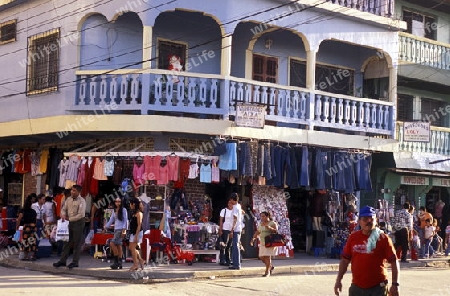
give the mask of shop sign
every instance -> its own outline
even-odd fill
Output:
[[[406,142],[430,142],[430,123],[428,122],[421,121],[417,121],[415,122],[404,122],[403,125],[403,141]]]
[[[429,177],[413,176],[401,176],[401,180],[400,183],[406,185],[429,185]]]
[[[433,178],[432,180],[432,184],[433,186],[446,187],[450,187],[450,179],[437,178]]]
[[[261,106],[249,104],[237,104],[235,123],[236,123],[236,126],[245,127],[260,128],[264,128],[265,120],[266,106]]]

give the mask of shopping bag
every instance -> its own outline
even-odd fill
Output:
[[[87,245],[91,245],[93,237],[94,237],[94,230],[90,230],[90,231],[86,237],[85,240],[85,244]]]
[[[63,222],[62,220],[58,220],[57,224],[56,237],[56,241],[69,241],[69,227],[68,229],[69,222],[70,221],[66,220]]]
[[[19,242],[20,240],[21,235],[21,231],[20,230],[16,230],[15,234],[14,235],[12,240],[16,242]]]

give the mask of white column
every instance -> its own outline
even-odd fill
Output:
[[[230,76],[231,70],[231,62],[232,42],[232,35],[227,36],[222,38],[221,53],[221,75],[226,76]]]
[[[142,68],[145,69],[150,69],[151,67],[151,62],[153,46],[152,40],[153,36],[153,27],[151,26],[144,26],[143,29],[143,61]]]
[[[391,66],[389,69],[389,99],[390,101],[395,103],[396,106],[397,96],[397,70],[395,67]]]
[[[318,53],[314,50],[311,50],[306,52],[307,61],[306,62],[306,88],[310,90],[310,91],[314,91],[315,87],[315,79],[316,59],[316,53]]]

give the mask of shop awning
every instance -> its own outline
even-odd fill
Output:
[[[450,161],[447,161],[434,164],[430,164],[431,161],[441,160],[444,159],[449,158],[449,156],[435,154],[431,153],[413,152],[393,152],[395,163],[396,169],[406,169],[414,171],[426,171],[438,173],[446,173],[450,174]]]
[[[399,174],[406,175],[417,175],[433,177],[445,177],[450,178],[450,172],[446,173],[444,172],[428,171],[424,170],[408,169],[402,169],[392,168],[389,170]]]

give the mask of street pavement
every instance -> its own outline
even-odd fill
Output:
[[[190,267],[187,263],[171,264],[159,264],[157,265],[149,263],[143,270],[135,271],[128,271],[132,264],[127,262],[123,264],[123,270],[110,270],[108,262],[100,259],[95,259],[90,256],[83,254],[80,260],[80,267],[72,269],[65,267],[54,268],[52,264],[60,259],[54,254],[47,258],[42,258],[35,261],[22,261],[18,259],[18,254],[14,254],[0,260],[0,265],[6,267],[11,267],[45,272],[47,273],[86,276],[99,279],[106,279],[130,282],[142,282],[144,278],[148,283],[171,281],[182,281],[194,279],[210,279],[227,277],[260,276],[264,273],[264,267],[261,261],[254,259],[242,259],[242,270],[231,270],[216,263],[195,262]],[[303,253],[295,253],[294,258],[278,259],[274,260],[275,273],[279,275],[291,275],[298,274],[309,275],[321,272],[338,271],[339,260],[323,257],[317,257]],[[401,269],[406,269],[422,267],[437,268],[449,268],[449,257],[444,256],[431,259],[426,259],[418,261],[410,261],[410,263],[401,263]],[[70,263],[71,257],[66,263]]]

